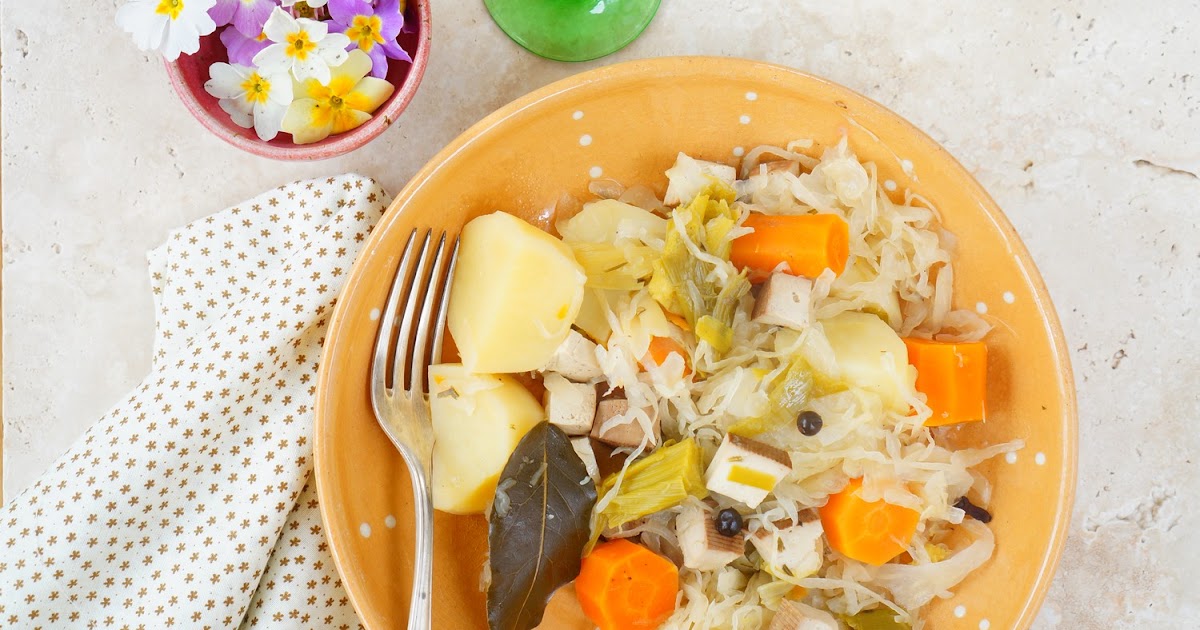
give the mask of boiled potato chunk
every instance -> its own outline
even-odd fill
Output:
[[[612,303],[608,295],[616,292],[596,289],[587,289],[579,311],[573,324],[595,342],[602,345],[607,343],[612,331],[611,325],[606,317],[607,304]]]
[[[913,394],[916,375],[915,371],[908,363],[907,348],[898,334],[876,315],[858,312],[845,312],[822,322],[824,332],[833,351],[840,373],[837,377],[852,386],[871,391],[879,395],[885,407],[895,410],[908,409],[907,401]]]
[[[514,373],[535,370],[546,363],[566,338],[583,300],[586,276],[570,249],[559,240],[507,213],[497,212],[471,220],[463,229],[458,262],[448,309],[448,324],[464,365],[469,371],[479,373]]]
[[[529,391],[510,375],[472,374],[460,364],[433,365],[429,370],[432,425],[435,440],[432,467],[432,496],[435,509],[456,514],[481,514],[493,498],[499,477],[511,454],[525,433],[544,419],[543,408]]]

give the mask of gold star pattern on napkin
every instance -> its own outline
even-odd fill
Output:
[[[355,174],[286,185],[180,229],[148,256],[157,311],[153,369],[146,379],[93,427],[32,486],[0,510],[0,627],[133,629],[258,627],[361,628],[338,577],[325,540],[314,484],[310,483],[315,382],[326,325],[342,284],[364,240],[392,199],[372,180]]]

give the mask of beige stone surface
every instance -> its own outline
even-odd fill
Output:
[[[665,0],[656,21],[634,45],[608,59],[576,66],[545,61],[516,48],[490,21],[479,0],[435,1],[433,57],[423,86],[408,111],[388,133],[355,154],[321,163],[277,163],[244,154],[209,135],[176,101],[159,60],[139,52],[112,24],[117,0],[4,0],[0,4],[3,78],[4,493],[11,497],[25,486],[148,370],[153,320],[144,254],[176,227],[288,180],[353,170],[374,176],[395,192],[437,149],[491,110],[537,87],[585,69],[627,58],[685,54],[742,56],[787,64],[843,83],[898,111],[941,142],[972,171],[1009,214],[1042,270],[1063,319],[1079,388],[1081,441],[1079,495],[1064,563],[1036,626],[1040,630],[1087,628],[1200,627],[1200,512],[1194,507],[1200,483],[1200,359],[1200,208],[1200,50],[1200,4],[1165,0],[1148,9],[1132,2],[1015,0],[997,3],[756,0]]]

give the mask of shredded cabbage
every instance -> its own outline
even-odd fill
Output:
[[[971,466],[1022,447],[1020,440],[979,449],[953,450],[938,442],[924,423],[931,414],[922,394],[906,392],[900,412],[884,404],[878,394],[839,381],[837,359],[819,324],[797,331],[759,324],[750,316],[755,302],[746,276],[729,261],[732,241],[752,231],[743,225],[750,212],[773,214],[834,213],[850,227],[850,260],[840,277],[829,270],[813,280],[810,309],[816,323],[850,310],[875,314],[900,335],[951,341],[982,340],[991,325],[972,310],[953,309],[953,236],[941,228],[939,215],[927,200],[907,192],[900,202],[882,188],[875,165],[858,161],[845,140],[822,150],[803,139],[782,147],[761,146],[748,150],[739,170],[681,155],[669,171],[665,200],[643,186],[628,188],[609,180],[592,182],[591,191],[602,200],[582,205],[568,197],[560,200],[557,228],[588,273],[587,331],[601,343],[596,352],[609,389],[622,388],[632,411],[608,423],[640,422],[648,430],[650,415],[657,411],[666,443],[688,442],[705,464],[731,429],[787,451],[793,470],[745,521],[752,533],[821,506],[851,478],[863,477],[862,495],[919,510],[922,522],[909,550],[911,562],[872,567],[827,550],[818,574],[793,581],[808,590],[804,592],[766,572],[756,551],[717,571],[682,570],[678,607],[663,629],[766,629],[784,597],[799,597],[846,620],[865,613],[920,629],[920,607],[943,595],[991,557],[995,545],[989,528],[965,517],[952,503],[969,492],[987,502],[992,488]],[[643,442],[605,483],[592,517],[593,537],[614,524],[626,524],[610,536],[633,537],[669,558],[679,556],[673,525],[676,509],[647,491],[647,480],[637,478],[655,452]],[[680,343],[688,356],[642,365],[653,337],[670,337]],[[792,424],[801,409],[818,411],[825,424],[817,436],[802,437]],[[700,496],[700,490],[674,479],[671,493]],[[719,508],[733,506],[732,500],[713,494]]]

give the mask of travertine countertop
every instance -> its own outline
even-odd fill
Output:
[[[117,1],[3,2],[4,496],[22,489],[149,369],[153,316],[144,255],[175,227],[289,180],[352,170],[372,175],[394,192],[436,151],[477,119],[531,89],[597,65],[633,58],[685,54],[741,56],[787,64],[846,84],[897,111],[931,134],[967,166],[1006,210],[1041,268],[1063,320],[1079,389],[1081,444],[1079,494],[1064,562],[1036,628],[1200,628],[1200,512],[1194,502],[1200,489],[1200,289],[1200,114],[1200,4],[1166,0],[1147,10],[1126,2],[1016,0],[1008,3],[752,0],[667,0],[645,36],[621,53],[597,62],[573,66],[541,60],[517,48],[492,24],[479,0],[435,2],[433,54],[424,85],[395,128],[357,153],[324,163],[276,163],[244,154],[208,134],[177,102],[158,59],[140,53],[112,23]]]

